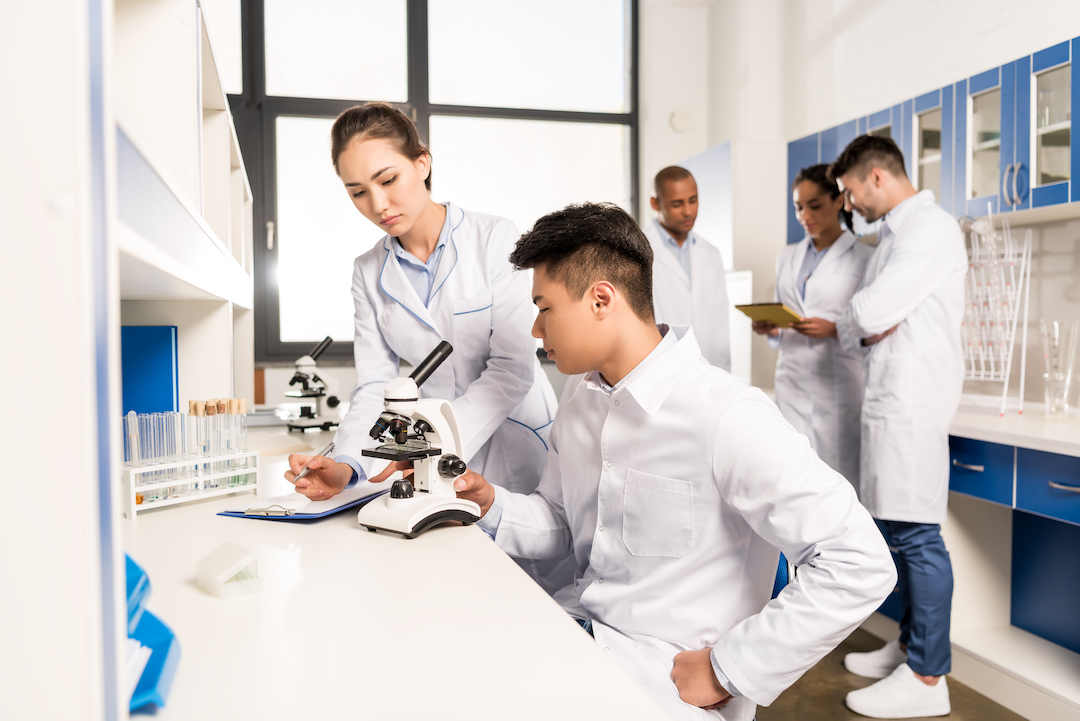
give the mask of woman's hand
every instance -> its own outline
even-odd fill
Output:
[[[292,453],[289,457],[290,470],[285,473],[285,478],[294,483],[295,491],[313,500],[326,500],[341,492],[351,479],[354,470],[348,464],[336,462],[323,456],[310,457]],[[305,466],[311,469],[304,477],[294,482]]]
[[[805,318],[798,322],[791,325],[794,330],[808,337],[818,339],[823,339],[833,337],[837,337],[836,324],[821,318],[814,317],[810,318]]]
[[[775,337],[779,335],[779,330],[777,326],[770,321],[754,321],[752,324],[752,329],[756,334],[767,335],[771,337]]]

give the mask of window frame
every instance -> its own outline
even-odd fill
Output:
[[[276,276],[278,243],[268,241],[268,222],[277,228],[276,143],[276,119],[281,116],[334,118],[347,108],[373,99],[344,100],[267,96],[266,91],[264,1],[260,0],[241,0],[242,28],[243,94],[228,96],[253,195],[253,261],[256,367],[288,365],[312,349],[315,343],[281,341],[278,289],[272,279]],[[623,114],[430,104],[429,99],[428,64],[428,0],[407,0],[408,102],[394,104],[412,117],[424,141],[428,140],[431,115],[594,123],[626,125],[630,131],[630,185],[631,213],[639,217],[639,150],[638,71],[639,0],[626,0],[629,13],[629,110]],[[353,343],[340,341],[330,346],[319,360],[326,365],[353,365]]]

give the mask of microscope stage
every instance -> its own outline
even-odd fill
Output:
[[[366,449],[361,452],[363,456],[371,457],[395,461],[410,461],[421,460],[428,457],[437,456],[442,453],[441,449],[433,448],[426,448],[412,445],[385,444],[373,449]]]

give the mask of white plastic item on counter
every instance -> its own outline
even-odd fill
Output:
[[[259,592],[262,588],[262,580],[258,575],[256,554],[243,547],[231,542],[227,542],[197,563],[198,585],[209,593],[219,598],[230,598]]]

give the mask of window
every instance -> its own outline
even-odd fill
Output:
[[[294,361],[328,334],[337,341],[324,356],[352,359],[353,305],[350,290],[353,259],[371,248],[384,235],[355,210],[330,164],[329,131],[335,117],[347,107],[373,100],[393,102],[413,118],[434,157],[432,196],[438,201],[452,200],[459,206],[509,218],[524,232],[539,216],[573,202],[610,200],[637,214],[636,3],[632,0],[410,0],[315,0],[299,4],[281,0],[245,1],[243,23],[243,93],[229,97],[255,197],[255,225],[268,235],[255,243],[256,362]],[[588,82],[565,82],[568,77],[588,78]]]

